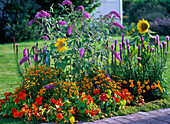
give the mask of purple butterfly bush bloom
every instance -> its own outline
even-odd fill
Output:
[[[166,45],[166,42],[164,41],[162,41],[162,45]]]
[[[19,65],[21,66],[24,62],[29,61],[30,66],[31,64],[27,51],[27,49],[25,47],[23,50],[23,54],[24,56],[21,60]],[[18,46],[18,45],[19,44],[15,45]]]
[[[48,40],[48,36],[43,35],[42,38],[45,38],[43,39]]]
[[[109,14],[104,15],[105,18],[111,18],[111,15]]]
[[[63,26],[64,25],[67,23],[64,21],[59,21],[58,24]]]
[[[120,23],[113,21],[112,20],[111,25],[117,26],[115,27],[119,27],[119,28],[124,30],[124,28]]]
[[[79,53],[80,57],[81,59],[85,51],[84,48],[81,48]]]
[[[69,25],[68,30],[68,34],[70,35],[72,31],[72,27],[73,26]]]
[[[23,54],[24,56],[28,56],[27,49],[25,47],[23,50]]]
[[[166,36],[166,40],[169,41],[169,36]]]
[[[84,11],[84,7],[83,6],[79,6],[78,9],[78,11]]]
[[[50,17],[50,14],[43,10],[40,10],[35,16],[36,20],[37,19],[40,17],[41,18]]]
[[[30,26],[33,24],[33,20],[32,19],[29,23],[29,27]]]
[[[113,14],[117,17],[121,18],[119,13],[116,11],[111,11],[110,14],[112,15]]]
[[[121,59],[117,52],[114,53],[114,54],[116,58],[120,61],[121,61]]]
[[[62,2],[62,5],[67,5],[65,4],[70,5],[73,3],[69,0],[66,0]]]
[[[24,56],[21,60],[19,65],[21,66],[22,64],[28,60],[28,56]]]
[[[43,53],[45,53],[45,49],[47,49],[47,46],[44,46],[43,49]]]
[[[88,12],[84,12],[84,14],[83,15],[87,18],[89,18],[89,13]]]

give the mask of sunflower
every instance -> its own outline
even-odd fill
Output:
[[[148,32],[148,30],[150,26],[148,22],[149,21],[142,19],[144,20],[139,20],[138,25],[137,23],[137,28],[139,33],[144,33]]]
[[[59,38],[58,38],[56,43],[55,41],[55,47],[57,47],[57,51],[62,52],[63,50],[63,53],[66,49],[67,51],[67,44],[66,40],[68,39],[62,38],[64,39]]]

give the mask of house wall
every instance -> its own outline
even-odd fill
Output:
[[[94,17],[98,17],[102,14],[103,15],[107,14],[111,11],[113,10],[118,12],[119,13],[121,17],[121,21],[117,21],[122,24],[123,20],[122,21],[123,17],[122,19],[123,16],[122,11],[123,6],[122,8],[122,0],[101,0],[102,3],[100,7],[99,7],[93,12],[95,13]]]

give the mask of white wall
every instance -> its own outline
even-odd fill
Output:
[[[93,12],[95,13],[94,17],[98,17],[102,14],[103,15],[107,14],[111,11],[113,10],[118,12],[119,13],[121,17],[121,21],[118,22],[122,24],[123,19],[122,16],[123,16],[122,11],[123,13],[122,8],[122,0],[101,0],[102,3],[100,7],[99,7]],[[100,12],[102,13],[97,13]]]

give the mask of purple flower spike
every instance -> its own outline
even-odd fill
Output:
[[[87,18],[89,18],[89,13],[88,12],[84,12],[84,14],[83,15]]]
[[[149,49],[149,47],[151,46],[147,45],[147,49]]]
[[[105,18],[111,18],[111,15],[109,14],[104,15]]]
[[[73,3],[69,0],[66,0],[62,2],[62,5],[67,5],[65,4],[70,5]]]
[[[24,56],[28,56],[27,49],[25,47],[23,50],[23,54]]]
[[[129,42],[129,39],[126,39],[126,43],[128,46]]]
[[[162,45],[165,45],[165,41],[162,41]]]
[[[119,46],[122,46],[121,42],[120,44],[119,42]]]
[[[111,48],[113,51],[113,44],[111,44]]]
[[[129,68],[132,70],[133,68],[134,67]]]
[[[167,52],[165,52],[165,55],[167,55]]]
[[[84,11],[84,7],[83,6],[79,6],[78,9],[78,11]]]
[[[140,50],[141,49],[141,45],[138,45],[138,50]]]
[[[117,17],[121,18],[119,13],[115,11],[111,11],[110,14],[112,15],[113,14]]]
[[[152,47],[152,51],[155,51],[154,47],[153,49]]]
[[[115,46],[117,46],[117,39],[114,40]]]
[[[144,41],[144,37],[141,37],[141,41]]]
[[[63,26],[64,25],[67,23],[64,21],[59,21],[58,24]]]
[[[120,29],[124,30],[124,28],[120,23],[113,21],[112,20],[111,25],[113,25],[120,28]]]
[[[157,34],[156,37],[157,45],[159,45],[159,36]]]
[[[135,46],[135,43],[131,44],[134,46]]]
[[[122,46],[120,46],[120,54],[122,54]]]
[[[141,57],[137,57],[138,61],[142,60],[141,59]]]
[[[18,44],[16,44],[16,54],[18,54]]]
[[[73,26],[69,25],[68,30],[68,34],[70,35],[72,31],[72,27]]]
[[[124,41],[124,33],[122,33],[121,39],[121,43],[125,42]]]
[[[49,85],[45,85],[44,88],[46,88],[47,90],[51,87]]]
[[[117,52],[115,52],[115,56],[120,62],[121,60],[121,59]]]
[[[107,39],[106,46],[108,48],[109,41]]]
[[[166,40],[169,41],[169,36],[166,36]]]
[[[163,45],[161,43],[160,45],[160,49],[162,49]]]
[[[128,43],[127,48],[128,52],[130,49],[130,45]]]
[[[84,48],[81,48],[79,53],[80,57],[81,59],[85,51]]]
[[[142,44],[142,47],[144,47],[144,44]]]

